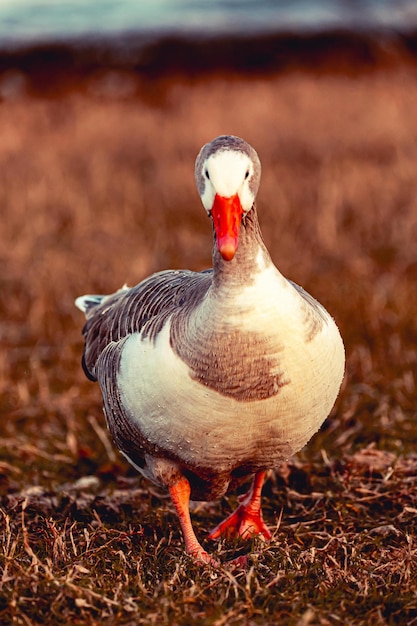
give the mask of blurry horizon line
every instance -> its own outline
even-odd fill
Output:
[[[45,0],[3,0],[0,6],[0,50],[51,44],[74,44],[92,41],[114,41],[121,38],[142,40],[145,45],[159,39],[170,38],[251,37],[297,34],[306,36],[328,31],[343,30],[358,32],[408,32],[417,28],[417,6],[414,0],[357,0],[350,2],[343,0],[304,0],[294,3],[289,0],[261,0],[255,5],[244,0],[214,0],[209,4],[196,0],[183,0],[175,2],[171,0],[142,0],[140,4],[133,0],[116,5],[110,0],[62,0],[58,3]]]

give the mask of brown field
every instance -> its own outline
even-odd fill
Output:
[[[349,76],[295,72],[264,78],[225,75],[148,84],[152,97],[105,98],[98,89],[49,100],[20,97],[0,104],[0,280],[1,284],[0,431],[1,525],[0,620],[1,624],[121,624],[284,625],[417,624],[417,389],[417,70],[401,67]],[[235,493],[216,503],[196,504],[192,516],[199,538],[223,563],[243,550],[252,552],[247,571],[198,567],[184,553],[178,523],[166,494],[158,492],[125,463],[106,437],[99,387],[86,380],[80,366],[83,316],[72,305],[76,295],[114,291],[125,282],[132,284],[158,269],[183,267],[199,270],[211,264],[211,230],[193,183],[194,159],[201,145],[222,132],[241,135],[257,148],[264,168],[258,206],[264,237],[278,268],[320,300],[337,320],[346,344],[347,368],[344,387],[330,418],[304,451],[269,476],[264,499],[265,518],[274,531],[272,542],[253,541],[250,545],[204,542],[204,535],[234,506]]]

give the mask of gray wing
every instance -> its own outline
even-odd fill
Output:
[[[310,342],[322,329],[324,324],[328,324],[330,317],[325,308],[312,296],[300,286],[289,279],[288,281],[302,297],[304,302],[303,310],[304,316],[305,337],[307,342]]]
[[[115,293],[102,299],[96,298],[97,303],[93,302],[87,309],[87,320],[83,329],[85,344],[82,364],[87,377],[93,380],[97,380],[96,368],[100,355],[110,343],[117,342],[131,334],[139,332],[148,337],[155,338],[169,316],[180,308],[189,309],[201,302],[210,286],[212,279],[212,270],[199,273],[184,270],[178,271],[169,270],[154,274],[134,287],[122,289]]]

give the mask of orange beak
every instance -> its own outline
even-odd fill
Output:
[[[218,249],[224,260],[228,261],[232,260],[236,252],[238,245],[238,241],[239,231],[242,219],[243,211],[239,198],[237,194],[228,198],[220,196],[216,194],[214,200],[211,212],[215,231]]]

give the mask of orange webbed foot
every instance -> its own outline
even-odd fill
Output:
[[[236,510],[211,531],[209,535],[209,539],[216,539],[222,536],[229,538],[240,537],[244,539],[249,539],[258,535],[262,536],[268,541],[271,537],[271,533],[263,520],[261,511],[254,513],[247,510],[246,506],[241,504]]]
[[[265,472],[260,472],[255,475],[252,486],[248,493],[239,497],[240,504],[237,509],[217,526],[209,535],[209,539],[216,539],[222,536],[229,538],[238,537],[245,539],[249,539],[257,535],[263,536],[267,541],[271,538],[271,534],[263,520],[262,513],[260,505],[261,501],[261,492],[265,476]]]
[[[218,525],[209,535],[209,539],[215,539],[221,536],[250,538],[256,535],[260,535],[267,539],[271,539],[271,534],[263,520],[260,506],[261,492],[266,472],[260,472],[255,475],[252,487],[246,495],[239,497],[240,505],[229,517]],[[169,487],[170,494],[182,529],[187,554],[198,564],[211,566],[217,568],[221,564],[203,549],[194,532],[191,522],[189,510],[189,501],[191,490],[190,484],[185,477],[181,477],[178,481]],[[248,559],[244,556],[233,560],[226,565],[236,568],[247,567]]]

